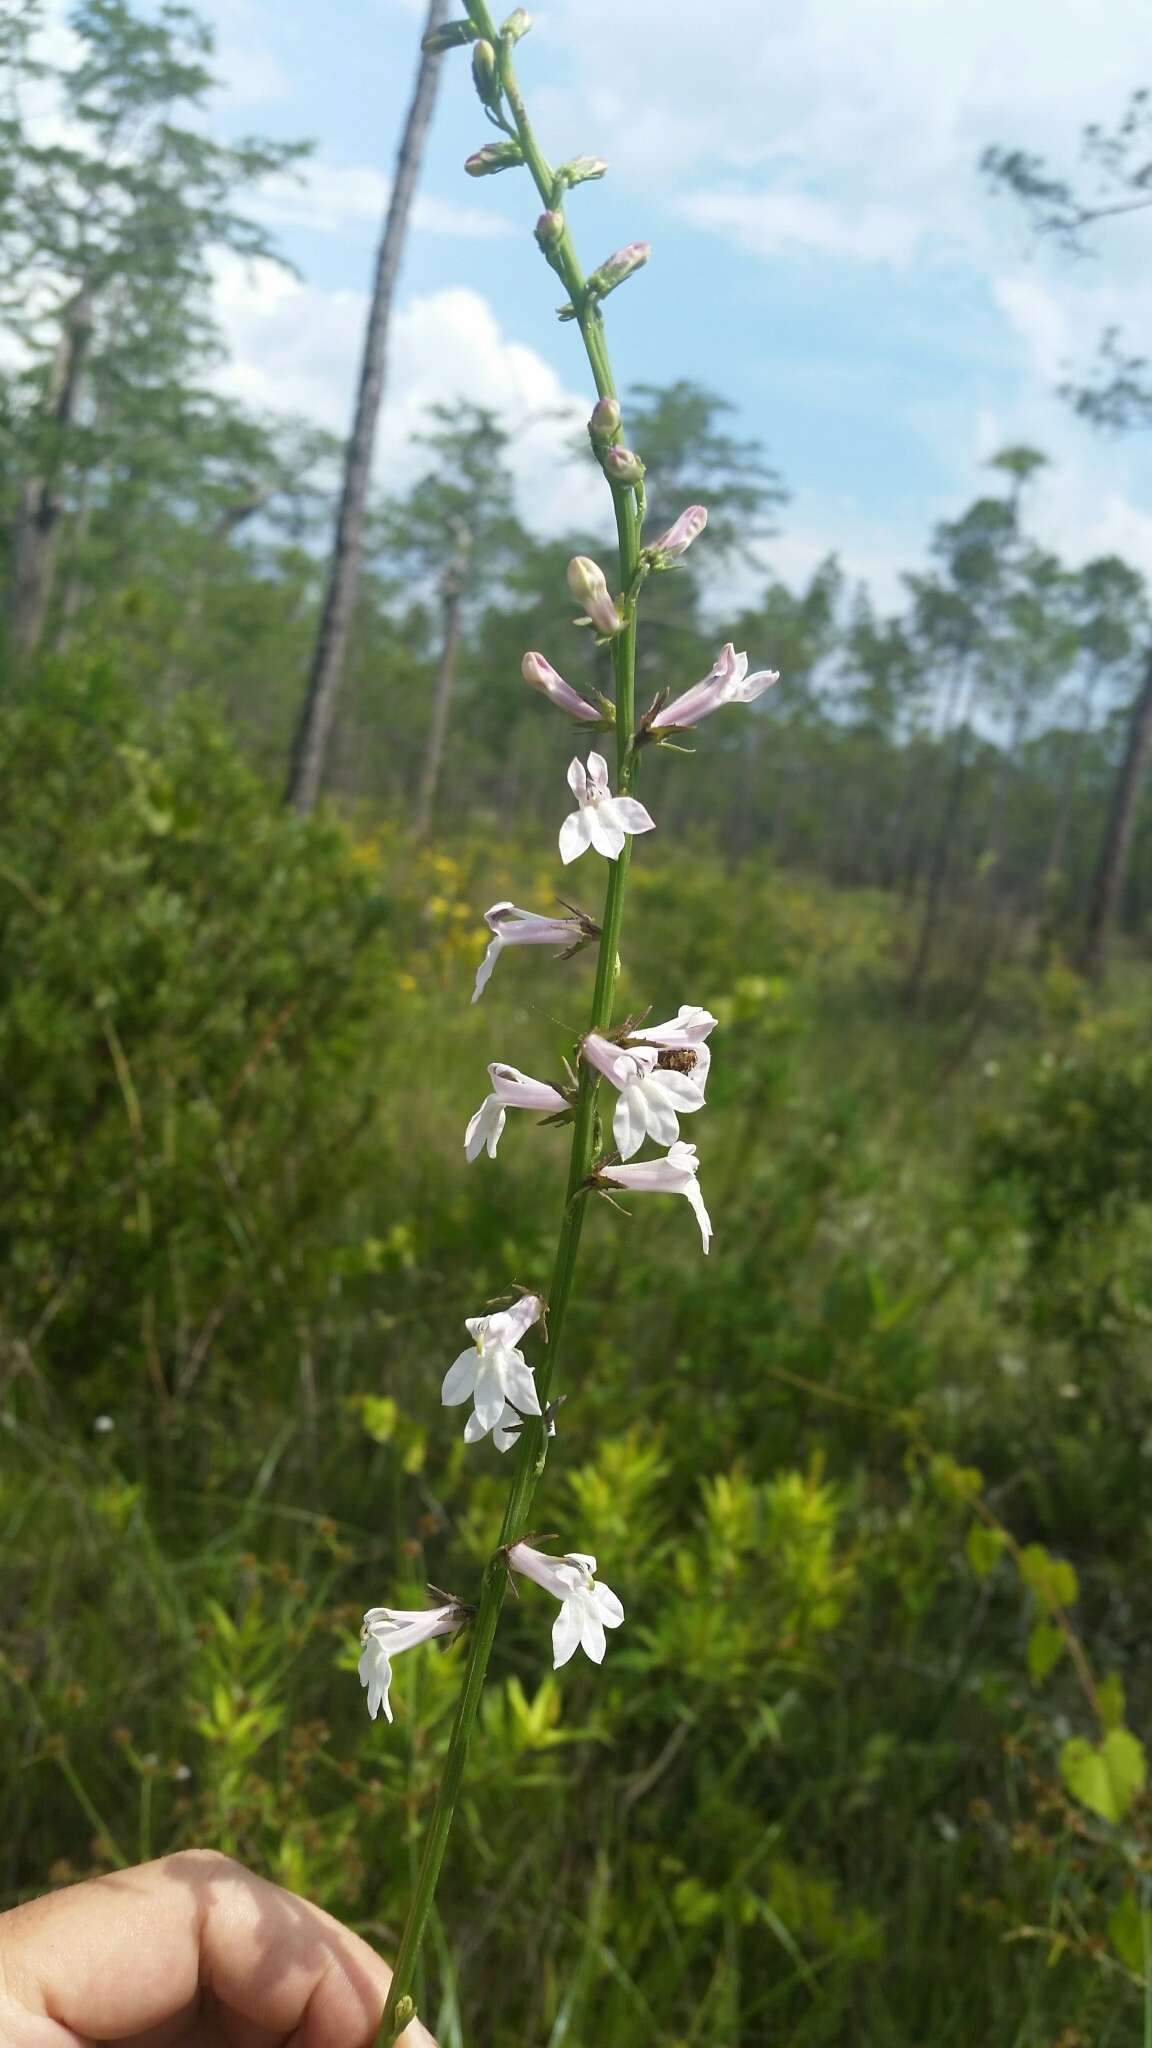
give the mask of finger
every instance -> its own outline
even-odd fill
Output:
[[[369,1946],[316,1906],[274,1885],[213,1851],[189,1851],[91,1881],[25,1905],[0,1918],[0,2009],[13,2008],[0,2032],[5,2048],[86,2048],[155,2029],[157,2043],[169,2036],[170,2023],[195,2012],[202,1988],[209,1988],[218,2006],[241,2023],[233,2029],[237,2045],[284,2041],[292,2048],[372,2048],[391,1973]],[[428,2033],[416,2022],[402,2036],[402,2048],[435,2048]]]

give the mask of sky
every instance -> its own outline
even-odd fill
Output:
[[[554,162],[585,151],[608,159],[607,179],[571,194],[568,212],[586,268],[633,238],[651,241],[653,258],[605,307],[619,384],[695,378],[734,403],[734,427],[759,439],[791,492],[763,565],[796,585],[831,551],[887,605],[898,602],[901,571],[922,562],[930,529],[989,486],[988,458],[1007,442],[1030,441],[1052,458],[1032,504],[1038,534],[1074,563],[1114,549],[1152,574],[1152,438],[1102,439],[1076,419],[1054,391],[1063,374],[1088,365],[1103,327],[1120,324],[1135,353],[1152,352],[1152,300],[1145,215],[1109,225],[1094,257],[1079,261],[1032,243],[1018,205],[987,190],[977,160],[989,142],[1019,144],[1071,169],[1082,125],[1118,117],[1133,86],[1152,81],[1152,9],[1139,0],[787,0],[543,0],[517,56],[522,87],[542,145]],[[233,353],[222,379],[236,396],[347,430],[374,254],[425,8],[421,0],[200,0],[218,38],[217,129],[315,140],[302,181],[280,180],[248,205],[276,230],[298,275],[227,259],[216,268],[217,309]],[[463,395],[498,409],[514,432],[513,459],[524,516],[550,532],[581,518],[607,523],[601,482],[562,459],[591,402],[578,331],[555,320],[558,287],[531,240],[538,202],[524,171],[475,182],[462,174],[464,156],[491,136],[473,95],[466,51],[448,56],[401,286],[377,476],[400,485],[420,467],[411,438],[431,400]]]

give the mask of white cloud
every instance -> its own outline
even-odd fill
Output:
[[[606,524],[605,489],[595,472],[564,460],[588,414],[588,399],[566,389],[557,373],[536,351],[508,337],[488,302],[476,290],[452,287],[410,301],[397,315],[391,340],[385,401],[375,467],[377,481],[400,491],[419,474],[426,458],[412,442],[432,402],[465,398],[492,409],[513,436],[509,456],[525,516],[547,531]],[[343,436],[348,430],[367,304],[363,292],[311,286],[269,264],[247,265],[229,256],[216,265],[215,309],[232,354],[219,373],[219,388],[256,409],[298,414]]]
[[[799,249],[815,255],[907,265],[917,254],[922,225],[913,211],[882,203],[857,207],[846,201],[834,202],[808,193],[784,190],[757,192],[728,188],[717,188],[686,196],[677,209],[695,225],[724,233],[739,246],[760,257]]]
[[[305,162],[299,175],[279,175],[265,181],[249,211],[277,230],[295,227],[337,235],[361,235],[366,224],[378,229],[388,204],[392,182],[380,171],[368,165],[342,165],[315,159]],[[415,228],[433,233],[488,240],[508,237],[516,231],[508,220],[490,210],[427,196],[417,196],[412,215]]]

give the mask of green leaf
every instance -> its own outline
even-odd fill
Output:
[[[1059,1660],[1066,1646],[1066,1640],[1061,1630],[1053,1622],[1043,1619],[1037,1622],[1030,1633],[1027,1650],[1028,1671],[1033,1683],[1037,1685],[1042,1684]]]
[[[1145,1917],[1134,1892],[1126,1892],[1112,1910],[1107,1923],[1108,1936],[1116,1952],[1127,1968],[1143,1977],[1145,1967]],[[1152,1926],[1148,1930],[1148,1947],[1152,1950]]]
[[[1126,1728],[1114,1728],[1108,1732],[1101,1744],[1095,1746],[1082,1737],[1071,1738],[1063,1746],[1060,1758],[1061,1774],[1065,1784],[1074,1797],[1106,1821],[1116,1823],[1124,1819],[1135,1797],[1145,1786],[1147,1774],[1145,1750],[1139,1740]]]
[[[981,1522],[974,1521],[969,1528],[965,1543],[965,1551],[969,1562],[978,1579],[985,1579],[996,1566],[1004,1547],[1004,1534],[999,1530],[985,1527]]]
[[[1019,1568],[1024,1581],[1044,1604],[1054,1603],[1066,1608],[1074,1603],[1078,1597],[1078,1579],[1075,1570],[1066,1560],[1056,1559],[1042,1544],[1030,1544],[1019,1555]]]

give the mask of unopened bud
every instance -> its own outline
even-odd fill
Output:
[[[501,25],[500,34],[504,40],[513,44],[519,41],[532,27],[532,16],[522,7],[517,7]]]
[[[546,253],[558,245],[564,230],[564,216],[557,210],[547,210],[538,217],[534,232],[538,244]]]
[[[492,44],[483,38],[474,42],[472,53],[472,76],[477,93],[484,106],[491,106],[499,100],[500,89],[495,54]]]
[[[588,424],[588,431],[594,447],[598,449],[609,445],[620,430],[622,415],[618,401],[613,397],[601,397],[593,409]]]
[[[608,167],[604,159],[589,155],[582,155],[558,167],[556,174],[557,181],[568,187],[573,187],[584,182],[594,181],[603,178]]]
[[[648,544],[645,553],[657,558],[655,566],[661,566],[660,557],[666,562],[680,558],[706,527],[708,519],[707,508],[694,504],[685,509],[669,529],[656,540]]]
[[[587,289],[590,295],[601,299],[647,263],[651,253],[650,245],[645,242],[633,242],[618,250],[591,274],[587,281]]]
[[[511,168],[520,166],[523,162],[523,153],[519,144],[513,141],[485,145],[466,159],[464,169],[468,175],[476,178],[497,174]]]
[[[417,2009],[414,2001],[410,1995],[404,1995],[397,2001],[394,2011],[394,2022],[401,2031],[407,2028],[416,2017]]]
[[[474,41],[477,31],[470,20],[460,19],[443,25],[426,33],[422,38],[421,47],[426,54],[437,55]]]
[[[622,446],[614,445],[605,449],[601,455],[601,462],[605,474],[613,484],[623,486],[634,486],[643,479],[645,472],[644,464],[634,452]]]
[[[570,561],[567,571],[567,585],[572,596],[581,605],[586,616],[603,637],[612,637],[622,629],[624,623],[609,592],[604,573],[594,561],[587,557],[577,556]]]

